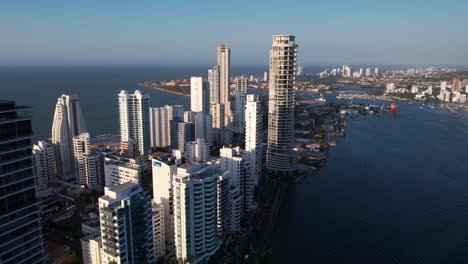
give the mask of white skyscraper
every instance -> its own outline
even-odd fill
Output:
[[[168,243],[169,248],[174,246],[174,210],[173,201],[174,197],[172,184],[173,178],[177,173],[177,166],[175,157],[167,153],[154,153],[152,157],[152,168],[153,190],[153,198],[154,202],[163,206],[164,218],[164,225],[165,239]]]
[[[138,90],[131,94],[124,90],[123,90],[118,94],[119,106],[120,132],[121,142],[126,142],[132,140],[136,140],[138,147],[138,156],[146,155],[151,148],[150,131],[150,122],[149,118],[150,112],[150,99],[149,95],[145,94]]]
[[[371,76],[371,68],[366,68],[365,75],[367,77]]]
[[[264,72],[263,79],[264,82],[267,82],[268,80],[268,73],[266,72]]]
[[[227,45],[228,44],[219,44],[217,47],[217,65],[219,66],[220,74],[220,103],[225,103],[229,101],[229,96],[230,74],[230,50]]]
[[[73,138],[73,143],[75,166],[75,175],[76,175],[78,184],[91,190],[101,191],[104,186],[103,163],[103,154],[90,150],[90,138],[89,133],[85,132]]]
[[[86,127],[77,95],[63,95],[58,98],[55,111],[52,129],[52,143],[54,144],[55,154],[57,161],[57,167],[58,175],[68,179],[74,178],[74,162],[72,138],[86,131]]]
[[[153,240],[152,205],[150,194],[144,191],[141,186],[129,182],[119,185],[105,188],[105,196],[99,198],[99,207],[102,247],[102,264],[119,263],[126,263],[151,264],[155,263]]]
[[[36,193],[46,189],[56,182],[57,178],[56,161],[54,150],[54,146],[50,143],[46,141],[40,141],[34,145],[32,150],[33,154],[33,158],[34,170],[36,177],[37,181],[36,188]]]
[[[267,151],[266,166],[268,170],[275,173],[290,174],[295,168],[295,154],[292,149],[294,144],[294,93],[297,45],[295,43],[295,36],[287,35],[273,35],[273,44],[270,53],[270,71],[269,90],[268,125],[268,134]]]
[[[218,249],[220,244],[217,235],[217,180],[223,173],[217,170],[215,164],[207,163],[208,164],[198,165],[189,164],[179,168],[172,182],[174,190],[174,201],[175,223],[174,225],[176,257],[180,262],[203,263],[210,257],[214,255]]]
[[[179,105],[165,105],[164,107],[154,108],[150,108],[150,115],[151,147],[166,147],[171,145],[171,120],[177,120],[182,121],[184,113],[183,106]]]
[[[202,112],[206,114],[209,114],[210,108],[209,88],[209,84],[203,81],[202,77],[191,77],[191,111],[196,112]]]
[[[73,137],[73,145],[75,165],[75,176],[76,174],[78,184],[85,186],[87,181],[87,156],[91,153],[90,146],[90,137],[89,133],[85,132]]]
[[[221,170],[230,172],[230,183],[235,189],[240,190],[240,194],[243,196],[241,200],[243,204],[242,208],[246,208],[248,210],[252,208],[254,201],[254,186],[253,179],[246,172],[246,160],[244,155],[244,151],[239,147],[234,148],[224,147],[220,150],[220,166]]]
[[[386,86],[386,93],[394,93],[395,91],[395,87],[394,83],[387,83]]]
[[[245,109],[245,147],[247,163],[247,175],[252,178],[254,185],[258,184],[260,180],[259,178],[262,173],[262,144],[263,122],[263,115],[261,105],[257,95],[249,94],[247,98]]]

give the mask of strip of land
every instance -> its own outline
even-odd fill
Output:
[[[190,96],[190,87],[180,86],[161,86],[160,84],[156,83],[145,82],[141,82],[137,85],[153,89],[162,91],[179,95],[184,96]]]

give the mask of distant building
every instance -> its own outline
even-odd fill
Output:
[[[303,66],[298,66],[297,69],[297,76],[302,76],[303,74]]]
[[[85,132],[73,138],[73,144],[75,164],[75,174],[78,179],[78,184],[91,190],[101,191],[104,186],[103,178],[104,179],[102,164],[103,165],[102,159],[104,158],[102,154],[95,151],[91,151],[90,146],[90,138],[89,133]]]
[[[266,72],[264,72],[263,79],[264,82],[267,82],[268,80],[268,73]]]
[[[144,156],[151,150],[150,127],[150,98],[148,94],[145,94],[138,90],[131,94],[124,90],[123,90],[118,94],[119,106],[120,132],[121,142],[127,142],[131,140],[136,140],[138,147],[138,156]]]
[[[211,70],[210,68],[208,71],[208,79],[210,90],[209,88],[210,104],[220,104],[220,66],[218,65],[214,65]]]
[[[244,132],[245,114],[245,113],[246,93],[242,91],[239,91],[235,93],[235,108],[234,123],[236,127],[241,128],[241,133],[245,133]]]
[[[441,89],[439,90],[443,91],[446,91],[447,87],[447,82],[446,81],[442,81],[441,84]]]
[[[371,68],[366,68],[365,75],[367,77],[368,77],[372,76],[371,72]]]
[[[151,147],[167,147],[171,145],[171,123],[174,119],[180,122],[183,120],[184,110],[182,105],[165,105],[164,107],[154,108],[150,108],[150,115]]]
[[[153,240],[152,206],[150,194],[144,191],[141,186],[130,182],[127,182],[122,184],[105,188],[105,195],[99,198],[99,206],[102,246],[102,264],[121,263],[137,263],[141,264],[146,263],[150,264],[155,263]]]
[[[220,103],[224,104],[229,101],[229,97],[230,75],[230,54],[231,52],[227,45],[228,44],[219,44],[217,47],[217,65],[219,65],[220,77],[220,94],[219,92],[220,99]]]
[[[386,88],[386,93],[394,93],[395,91],[395,87],[394,83],[387,83]]]
[[[245,93],[247,92],[248,84],[248,78],[244,76],[239,76],[235,78],[235,92],[239,92],[240,91]]]
[[[74,95],[67,95],[63,94],[58,98],[55,110],[52,131],[52,143],[54,144],[55,154],[57,161],[57,174],[67,180],[71,180],[75,179],[75,169],[74,162],[73,145],[72,141],[73,137],[78,135],[86,131],[86,127],[79,101],[78,96]]]
[[[453,77],[452,84],[452,92],[459,92],[461,87],[460,79],[456,77],[454,79]]]
[[[37,192],[40,192],[48,188],[55,183],[56,183],[57,179],[56,160],[54,150],[54,146],[49,142],[43,140],[34,145],[32,150],[33,156],[34,171],[37,180],[36,189]]]
[[[191,111],[196,112],[201,112],[205,114],[209,114],[210,108],[209,110],[210,104],[209,85],[208,83],[203,81],[202,77],[191,77]]]

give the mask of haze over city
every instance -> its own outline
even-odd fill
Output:
[[[329,64],[401,64],[466,65],[468,54],[465,49],[468,45],[466,13],[468,2],[455,0],[441,1],[432,0],[426,1],[369,1],[365,0],[351,1],[340,0],[334,1],[203,1],[76,1],[48,1],[3,1],[0,5],[0,29],[2,41],[0,48],[0,64],[151,64],[210,64],[215,58],[212,50],[219,42],[227,42],[233,49],[233,65],[245,64],[264,65],[268,63],[268,51],[264,48],[269,45],[271,35],[284,33],[297,35],[301,45],[299,63],[306,65]]]

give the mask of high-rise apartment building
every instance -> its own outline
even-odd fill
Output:
[[[33,131],[31,125],[31,118],[27,107],[17,106],[15,102],[0,100],[0,177],[1,181],[0,188],[0,263],[5,264],[28,263],[44,263],[44,252],[40,219],[39,202],[36,198],[36,186],[33,168],[32,141]]]
[[[242,91],[239,91],[235,93],[235,108],[234,123],[236,127],[241,128],[241,133],[245,132],[244,131],[243,126],[244,128],[245,118],[245,109],[246,97],[246,93]]]
[[[150,98],[148,94],[145,94],[138,90],[131,94],[124,90],[123,90],[118,94],[119,106],[120,132],[121,142],[127,142],[131,140],[136,140],[138,147],[138,156],[145,156],[151,148],[150,129]]]
[[[153,241],[152,204],[150,194],[143,190],[141,186],[130,182],[127,182],[122,184],[105,188],[105,195],[99,198],[99,204],[100,224],[102,244],[102,255],[101,260],[103,264],[120,263],[136,263],[141,264],[146,263],[151,264],[155,263]]]
[[[34,145],[32,150],[33,154],[34,174],[36,175],[37,184],[36,185],[36,191],[40,192],[48,188],[55,183],[57,179],[56,160],[54,150],[54,146],[50,143],[44,140]]]
[[[54,144],[58,175],[65,179],[70,180],[75,178],[74,172],[75,172],[73,148],[72,138],[86,131],[86,126],[77,95],[63,95],[58,98],[55,110],[52,131],[52,143]]]
[[[145,181],[144,177],[148,177],[150,173],[149,163],[148,162],[135,159],[126,158],[122,156],[106,156],[104,162],[105,186],[108,187],[125,183],[126,182],[130,182],[141,185],[144,185]]]
[[[459,78],[458,77],[454,77],[452,81],[452,92],[459,92],[461,87],[461,83]]]
[[[217,47],[217,65],[219,66],[220,76],[220,103],[224,104],[225,103],[229,101],[229,97],[230,75],[230,50],[227,45],[228,44],[219,44]]]
[[[180,122],[182,123],[178,123],[178,129],[177,144],[177,148],[182,151],[184,151],[186,143],[190,142],[195,140],[195,124],[191,123]]]
[[[204,138],[197,138],[196,141],[188,142],[186,143],[185,148],[184,155],[186,159],[186,162],[193,163],[197,163],[204,162],[208,161],[208,160],[210,156],[210,146],[206,143]]]
[[[73,138],[73,144],[75,164],[75,174],[78,180],[78,184],[91,190],[101,191],[104,186],[103,163],[103,155],[97,152],[90,149],[90,138],[89,133],[85,132]]]
[[[210,115],[199,112],[195,113],[195,139],[202,138],[204,138],[206,143],[211,146],[213,141],[212,128],[212,120]]]
[[[210,88],[209,90],[210,92],[210,104],[219,104],[220,102],[220,66],[218,65],[214,65],[211,70],[210,68],[208,71],[208,80]]]
[[[275,173],[290,174],[295,168],[295,155],[292,149],[294,144],[294,93],[297,46],[295,42],[295,36],[287,35],[273,35],[273,44],[270,53],[270,73],[269,90],[268,133],[266,166],[268,170]]]
[[[237,92],[241,91],[242,92],[247,93],[248,85],[248,78],[245,76],[237,76],[235,79],[235,91]]]
[[[249,94],[247,97],[245,109],[245,148],[247,164],[247,175],[252,178],[254,185],[258,185],[260,178],[262,174],[262,146],[263,124],[263,115],[262,110],[261,103],[258,98],[258,95]]]
[[[172,184],[174,175],[177,175],[177,166],[175,157],[168,153],[152,153],[152,167],[153,189],[153,201],[163,207],[164,219],[164,225],[165,239],[168,243],[169,248],[174,246],[174,198]]]
[[[89,133],[85,132],[73,137],[73,145],[75,165],[75,176],[76,174],[78,184],[85,186],[87,181],[87,156],[91,153],[90,146],[90,138]]]
[[[220,245],[217,232],[217,180],[223,173],[216,169],[216,164],[207,163],[200,165],[186,164],[178,168],[177,174],[173,177],[174,199],[174,222],[175,243],[176,257],[180,262],[199,263],[203,263],[217,252]]]
[[[196,112],[201,112],[205,114],[209,114],[210,109],[210,104],[209,85],[208,83],[203,81],[202,77],[191,77],[191,111]]]
[[[150,108],[150,115],[151,147],[167,147],[171,145],[171,121],[175,120],[181,122],[183,119],[183,106],[179,105],[165,105],[164,107],[154,108]]]
[[[165,255],[165,251],[166,251],[165,247],[164,214],[164,208],[162,204],[158,204],[153,202],[152,205],[152,216],[153,238],[153,247],[155,259],[156,263],[157,263],[159,259],[163,258]]]

